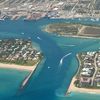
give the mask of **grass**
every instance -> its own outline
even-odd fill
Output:
[[[56,35],[70,36],[82,36],[85,37],[83,36],[89,37],[87,36],[92,37],[96,37],[100,36],[99,32],[100,28],[100,26],[87,25],[75,23],[68,23],[62,22],[64,23],[55,23],[46,25],[43,29],[45,31],[49,33],[58,34]],[[85,28],[80,31],[81,28],[84,27],[85,25]],[[90,29],[93,30],[95,30],[91,32]],[[96,33],[98,34],[95,34]]]

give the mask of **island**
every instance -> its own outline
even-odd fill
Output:
[[[10,69],[9,68],[13,69],[22,70],[30,71],[30,73],[25,79],[22,84],[21,88],[23,88],[30,78],[33,73],[33,71],[34,71],[41,60],[43,56],[42,53],[35,48],[32,43],[31,40],[19,39],[2,39],[4,40],[0,40],[0,68],[6,68]]]
[[[96,52],[98,51],[93,51],[95,52],[83,52],[78,54],[77,57],[77,58],[79,62],[79,66],[78,70],[76,74],[73,78],[70,85],[68,90],[67,93],[76,92],[91,93],[100,94],[100,51]]]
[[[57,23],[49,24],[45,26],[43,26],[43,31],[54,34],[59,36],[72,37],[89,38],[100,37],[100,29],[99,25],[97,26],[98,25],[93,26],[95,25],[86,25],[75,23],[71,23],[63,22],[61,23]]]

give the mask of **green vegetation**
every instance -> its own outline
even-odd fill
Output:
[[[35,49],[32,47],[32,42],[28,40],[17,39],[13,40],[15,39],[10,40],[6,39],[4,40],[0,40],[0,63],[4,63],[9,64],[7,63],[12,64],[23,65],[27,66],[31,66],[35,65],[38,61],[39,62],[43,55]]]
[[[75,78],[76,78],[75,82],[74,83],[75,86],[79,88],[87,88],[96,89],[100,89],[100,64],[99,66],[100,61],[99,63],[100,59],[99,60],[100,56],[100,52],[95,52],[97,51],[93,52],[87,52],[79,53],[77,56],[77,57],[79,61],[79,68]]]
[[[53,33],[55,33],[61,35],[77,35],[78,31],[78,27],[80,26],[66,23],[54,23],[56,24],[51,24],[47,25],[45,30],[48,32]]]
[[[49,33],[51,33],[64,36],[74,36],[89,37],[100,37],[100,27],[98,26],[88,25],[84,25],[76,23],[67,23],[63,22],[65,23],[57,23],[49,24],[43,28],[43,30]]]

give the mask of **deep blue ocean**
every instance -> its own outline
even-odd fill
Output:
[[[78,23],[99,25],[100,21],[91,21],[89,18],[81,19],[81,21],[78,19],[65,19],[67,20],[61,19],[51,19],[46,18],[36,21],[24,21],[21,19],[16,21],[12,20],[10,20],[0,21],[0,39],[8,39],[16,38],[31,39],[33,43],[34,46],[38,48],[43,52],[44,58],[38,66],[28,83],[23,90],[20,90],[20,85],[23,80],[24,80],[25,76],[29,74],[28,72],[15,70],[5,69],[0,69],[0,100],[90,100],[99,100],[100,96],[100,95],[93,94],[71,93],[70,95],[66,95],[66,92],[73,76],[76,72],[78,68],[78,62],[76,58],[76,54],[79,52],[86,51],[92,51],[99,50],[100,48],[100,39],[87,39],[75,38],[63,37],[55,36],[55,35],[44,32],[43,32],[42,28],[46,25],[50,23],[61,22],[65,22]],[[62,58],[64,58],[62,62],[61,61]]]

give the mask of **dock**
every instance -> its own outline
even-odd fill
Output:
[[[33,66],[33,69],[27,77],[25,78],[20,87],[21,90],[25,87],[33,74],[37,67],[40,61],[36,63],[35,66],[34,68]]]

